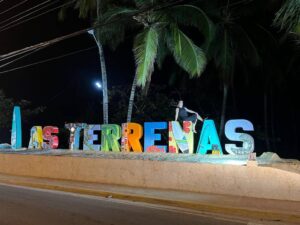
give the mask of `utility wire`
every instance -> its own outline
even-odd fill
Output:
[[[16,5],[13,6],[1,12],[0,11],[0,15],[4,14],[10,11],[15,8],[16,8],[21,5],[27,2],[29,0],[25,0],[21,2],[16,4]]]
[[[7,30],[17,26],[21,24],[25,23],[29,21],[39,17],[41,16],[49,13],[63,7],[67,5],[69,5],[75,2],[75,0],[71,0],[73,1],[70,1],[66,3],[65,3],[53,8],[41,13],[36,15],[32,17],[19,22],[15,24],[13,24],[9,26],[5,25],[1,27],[0,28],[0,33]]]
[[[38,49],[47,47],[64,40],[86,33],[90,30],[97,28],[114,23],[120,20],[125,19],[117,17],[115,20],[112,20],[108,22],[99,23],[92,27],[80,30],[67,35],[63,36],[47,41],[18,50],[2,55],[0,55],[0,61],[1,59],[5,60],[9,57],[13,57],[17,55],[24,54],[24,53]],[[155,11],[178,4],[184,1],[185,0],[176,0],[178,1],[169,2],[169,3],[159,7],[155,6],[149,7],[139,11],[139,12],[131,14],[131,17],[148,11],[151,10],[155,10]],[[0,66],[1,69],[4,66]],[[7,63],[4,65],[8,65]]]
[[[0,65],[0,68],[2,68],[13,63],[18,61],[24,58],[37,52],[38,51],[39,51],[45,47],[40,47],[42,48],[35,49],[35,50],[28,53],[19,57],[4,64]]]
[[[36,65],[48,62],[53,61],[70,56],[75,55],[79,53],[85,52],[96,48],[96,46],[92,46],[94,47],[91,47],[75,51],[65,54],[55,57],[54,57],[39,61],[33,63],[18,67],[10,69],[4,71],[0,71],[0,74],[8,73],[14,71],[19,70],[25,68],[31,67]]]
[[[35,9],[51,1],[52,0],[47,0],[43,2],[28,9],[17,14],[13,16],[8,18],[8,19],[1,21],[0,20],[0,25],[5,23],[19,16],[23,16],[22,15]],[[40,10],[44,7],[42,7],[38,10]],[[48,7],[50,5],[49,3]]]
[[[27,47],[20,50],[17,50],[4,55],[1,55],[0,57],[0,61],[6,60],[6,59],[10,58],[23,54],[27,52],[32,51],[38,48],[45,47],[46,45],[45,43],[42,43],[35,45],[35,48],[32,48],[32,46]]]

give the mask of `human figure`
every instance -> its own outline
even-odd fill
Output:
[[[196,133],[197,133],[195,128],[198,120],[202,121],[203,123],[203,118],[196,112],[185,107],[184,108],[183,102],[184,101],[180,100],[176,108],[175,114],[175,118],[176,122],[179,118],[180,121],[191,121],[193,125],[193,132]],[[188,116],[190,115],[187,113],[191,113],[192,115]]]

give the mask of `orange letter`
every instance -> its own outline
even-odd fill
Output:
[[[121,147],[122,151],[130,152],[132,148],[133,152],[142,152],[143,150],[140,140],[143,135],[143,128],[140,124],[134,123],[123,123],[122,126],[122,136]]]

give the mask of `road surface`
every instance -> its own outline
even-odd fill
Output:
[[[0,184],[0,225],[77,225],[169,225],[167,224],[178,225],[234,225],[247,224],[246,222],[236,221],[224,218],[216,218],[212,215],[204,215],[199,213],[161,206],[117,200],[110,198],[105,198],[72,194],[61,192],[43,190],[4,185]]]

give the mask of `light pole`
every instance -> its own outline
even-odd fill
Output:
[[[99,91],[101,95],[102,85],[100,81],[96,81],[94,83],[96,90],[97,88],[97,93]],[[104,102],[102,100],[104,99],[100,99],[100,105],[102,101],[102,103]],[[101,121],[101,120],[99,117],[100,121]],[[98,97],[98,94],[97,95]]]
[[[107,80],[107,75],[105,61],[103,49],[101,44],[99,40],[98,41],[94,31],[95,30],[89,30],[88,33],[89,34],[92,36],[96,43],[98,47],[100,61],[101,71],[102,83],[98,83],[102,85],[101,86],[103,98],[103,122],[104,124],[108,124],[108,99]]]

